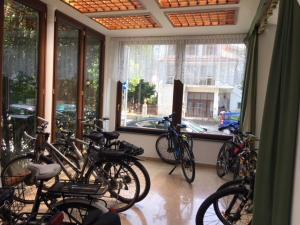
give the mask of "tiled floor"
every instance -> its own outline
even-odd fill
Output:
[[[122,225],[195,225],[195,218],[198,208],[206,197],[214,192],[224,181],[217,176],[214,168],[203,167],[199,166],[196,169],[196,177],[194,183],[190,185],[185,181],[180,167],[177,168],[172,175],[168,175],[168,173],[172,168],[172,166],[158,161],[143,161],[143,163],[149,172],[151,179],[151,189],[149,194],[143,201],[136,203],[134,207],[121,214]]]

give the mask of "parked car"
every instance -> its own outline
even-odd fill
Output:
[[[219,120],[220,118],[219,125],[219,129],[226,127],[231,124],[232,125],[236,128],[239,129],[240,123],[240,112],[239,112],[221,111],[220,113]]]
[[[9,105],[9,113],[11,117],[11,118],[20,119],[28,119],[30,117],[34,116],[36,112],[35,113],[36,108],[35,106],[23,104],[13,104]]]
[[[164,124],[158,124],[158,122],[162,120],[162,118],[156,117],[149,117],[147,118],[143,118],[136,120],[134,120],[127,122],[126,126],[131,127],[145,128],[160,129],[165,129],[165,128]],[[200,133],[201,132],[206,132],[207,130],[206,128],[192,121],[183,119],[181,123],[187,126],[187,128],[183,129],[183,131],[190,132]]]

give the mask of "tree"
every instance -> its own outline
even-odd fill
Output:
[[[153,104],[153,105],[157,104],[157,101],[156,88],[155,84],[150,84],[149,82],[145,82],[144,79],[140,79],[139,76],[135,76],[129,81],[128,88],[128,101],[131,107],[133,107],[135,111],[137,111],[141,112],[142,110],[142,105],[146,102],[149,104]]]

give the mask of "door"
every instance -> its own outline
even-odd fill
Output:
[[[42,116],[43,99],[44,63],[44,55],[42,49],[46,18],[45,16],[46,8],[44,4],[30,1],[5,0],[2,4],[3,13],[1,14],[3,23],[3,33],[0,34],[2,39],[2,69],[1,80],[2,92],[0,97],[2,102],[1,109],[2,124],[1,134],[2,144],[6,147],[2,149],[1,156],[2,165],[11,158],[24,152],[30,149],[23,148],[25,140],[23,133],[25,131],[34,136],[36,121],[36,115]]]

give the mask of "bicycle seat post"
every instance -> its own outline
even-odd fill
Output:
[[[44,184],[43,180],[40,180],[37,185],[37,190],[34,202],[34,204],[31,211],[31,219],[35,220],[36,218],[36,216],[39,211],[41,200],[43,185]]]

